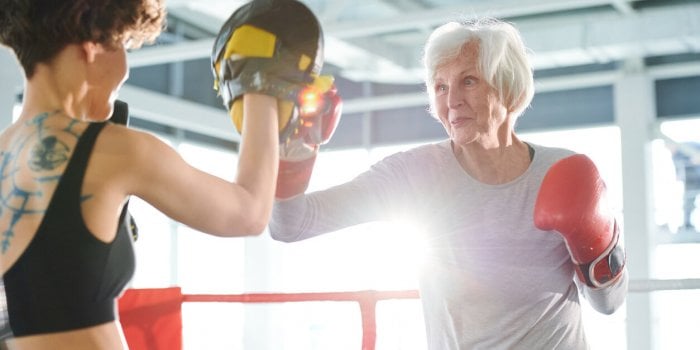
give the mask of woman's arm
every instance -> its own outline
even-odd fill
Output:
[[[230,182],[202,171],[186,163],[175,150],[152,135],[121,128],[122,138],[119,142],[126,147],[130,157],[126,160],[123,185],[127,194],[132,194],[143,199],[171,218],[198,230],[218,236],[239,236],[260,234],[265,228],[270,216],[274,194],[278,160],[278,146],[277,103],[274,97],[247,93],[244,98],[244,121],[236,181]]]
[[[324,190],[298,195],[289,199],[275,201],[269,227],[272,238],[279,241],[292,242],[310,238],[318,235],[335,231],[351,226],[378,220],[389,219],[403,207],[410,206],[414,199],[410,199],[413,192],[407,180],[407,175],[417,173],[406,168],[406,164],[417,162],[410,156],[406,157],[401,154],[395,154],[373,165],[370,169],[347,182]]]

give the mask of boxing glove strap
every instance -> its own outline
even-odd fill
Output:
[[[625,263],[625,256],[624,249],[619,244],[619,228],[616,221],[614,227],[613,238],[610,244],[600,256],[588,263],[576,265],[577,273],[582,280],[589,286],[595,288],[604,288],[614,283],[623,270]]]
[[[308,158],[292,161],[280,159],[279,164],[279,171],[277,179],[275,198],[278,199],[288,199],[297,195],[304,193],[308,187],[317,154],[315,150]]]
[[[234,99],[246,92],[255,92],[264,94],[296,103],[298,94],[304,85],[295,84],[273,76],[269,76],[259,72],[246,72],[239,75],[238,79],[222,80],[219,84],[219,92],[225,105],[230,109]]]

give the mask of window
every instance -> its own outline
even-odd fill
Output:
[[[653,147],[654,154],[653,163],[656,176],[654,186],[657,231],[654,236],[655,242],[652,259],[652,277],[659,279],[700,279],[700,189],[700,118],[687,120],[669,121],[660,124],[660,130],[664,139],[655,141]],[[683,349],[698,348],[700,344],[693,325],[700,324],[700,315],[695,311],[700,309],[700,290],[684,290],[662,291],[652,293],[653,328],[656,332],[654,336],[656,349]]]

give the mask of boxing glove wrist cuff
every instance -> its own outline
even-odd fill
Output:
[[[604,288],[614,283],[618,278],[623,270],[626,259],[624,249],[619,243],[619,228],[616,221],[614,227],[613,238],[610,244],[600,256],[588,263],[576,265],[576,271],[580,279],[590,287],[595,288]]]
[[[316,158],[316,153],[314,153],[308,158],[297,161],[291,161],[280,159],[279,164],[279,170],[276,188],[275,198],[279,200],[289,199],[305,192],[308,187]]]

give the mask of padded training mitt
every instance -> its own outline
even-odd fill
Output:
[[[309,87],[322,92],[328,90],[332,84],[332,77],[319,77],[323,62],[323,36],[319,22],[313,13],[303,4],[294,0],[254,0],[238,8],[223,25],[215,41],[211,58],[212,68],[215,80],[215,87],[219,92],[239,132],[242,128],[242,107],[241,98],[244,93],[252,92],[270,95],[279,98],[280,140],[284,141],[298,124],[298,109],[300,92]]]
[[[119,100],[115,100],[113,108],[113,112],[112,116],[110,120],[115,123],[127,126],[129,125],[129,114],[128,105],[126,102]]]

